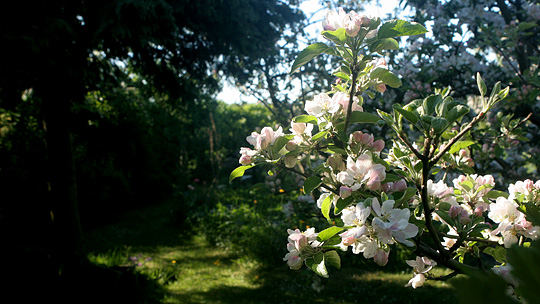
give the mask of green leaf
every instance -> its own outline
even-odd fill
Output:
[[[348,155],[348,154],[345,150],[334,145],[328,145],[327,149],[323,152],[331,153],[335,153],[343,155]]]
[[[448,126],[449,124],[447,120],[445,118],[441,117],[436,117],[432,120],[431,124],[434,131],[438,134],[442,133]]]
[[[451,124],[456,121],[457,121],[471,110],[467,106],[461,105],[456,105],[456,106],[449,110],[447,115],[446,118],[450,124]]]
[[[324,217],[329,221],[330,221],[330,211],[332,204],[332,195],[330,195],[324,199],[321,205],[321,211]]]
[[[373,114],[366,112],[356,111],[352,111],[351,114],[349,123],[351,124],[358,123],[377,123],[380,119],[379,117]],[[345,122],[344,121],[342,122],[335,125],[335,126],[337,130],[343,130]]]
[[[348,36],[347,36],[345,28],[340,28],[334,31],[324,31],[320,33],[327,39],[333,42],[338,45],[344,45],[346,41]]]
[[[423,100],[423,107],[426,115],[432,115],[436,113],[436,109],[439,103],[443,102],[441,95],[431,95],[429,96]]]
[[[534,27],[538,26],[536,22],[520,22],[518,25],[518,31],[523,31],[528,29]]]
[[[321,131],[316,134],[312,137],[312,140],[315,141],[325,137],[329,134],[329,131],[328,130],[325,130]]]
[[[344,209],[353,203],[354,198],[351,196],[344,199],[343,198],[339,198],[336,203],[336,205],[334,209],[334,214],[336,215],[338,214]]]
[[[323,253],[325,254],[324,255],[324,259],[326,264],[328,265],[336,268],[339,269],[341,268],[341,260],[339,254],[334,250]]]
[[[403,36],[407,36],[423,34],[429,31],[422,25],[418,23],[414,22],[410,22],[402,20],[393,20],[386,22],[379,28],[377,38],[382,39]]]
[[[317,124],[318,122],[316,117],[311,115],[300,115],[295,117],[294,116],[293,121],[296,123],[306,123]]]
[[[484,196],[490,199],[498,199],[496,198],[501,197],[508,198],[509,194],[505,192],[496,190],[491,190]]]
[[[391,72],[389,72],[379,79],[383,82],[383,83],[391,87],[396,88],[400,87],[402,84],[402,82],[400,78]]]
[[[435,214],[436,212],[438,216],[448,224],[453,227],[456,227],[456,225],[453,219],[449,216],[448,212],[446,212],[439,210],[435,210]]]
[[[348,80],[349,82],[350,78],[349,74],[347,74],[341,71],[337,71],[339,72],[334,73],[334,77],[335,76],[347,82]]]
[[[527,221],[531,222],[533,226],[540,226],[540,207],[532,203],[525,203],[519,208],[522,209]]]
[[[350,122],[351,123],[375,123],[379,121],[379,117],[373,114],[367,112],[355,111],[351,113]]]
[[[459,299],[459,303],[464,304],[492,303],[503,304],[518,304],[518,302],[508,295],[508,284],[504,279],[493,272],[489,271],[481,271],[475,270],[473,271],[468,271],[466,276],[461,276],[449,281],[454,287]]]
[[[501,263],[501,264],[506,262],[506,255],[507,251],[504,247],[500,246],[495,246],[497,247],[490,247],[486,248],[483,252],[490,255],[494,257],[497,262]]]
[[[328,272],[326,268],[325,263],[324,253],[321,251],[319,251],[311,258],[306,259],[305,262],[306,266],[312,270],[318,275],[325,278],[328,278]]]
[[[449,151],[450,154],[453,154],[475,143],[474,141],[458,141],[453,145]]]
[[[371,71],[370,76],[373,79],[378,79],[384,83],[385,84],[395,88],[399,87],[403,84],[402,83],[398,76],[397,76],[391,72],[387,69],[382,67],[377,67]]]
[[[386,178],[380,183],[382,184],[390,182],[393,182],[398,181],[403,179],[402,177],[394,174],[387,173],[386,176]]]
[[[329,239],[335,235],[339,233],[345,229],[341,227],[332,226],[318,233],[317,239],[319,242],[323,242]]]
[[[487,87],[481,76],[479,72],[477,74],[477,85],[480,93],[483,98],[487,92]]]
[[[415,111],[411,111],[403,109],[400,104],[394,104],[393,107],[393,109],[399,113],[406,119],[412,123],[415,124],[419,121],[419,116],[417,112]]]
[[[286,135],[285,136],[281,136],[276,139],[272,144],[269,149],[272,154],[274,155],[278,155],[278,154],[281,150],[290,140],[290,136]]]
[[[380,52],[384,50],[395,50],[399,49],[399,45],[398,43],[395,39],[391,38],[385,38],[376,41],[370,45],[370,52]]]
[[[305,194],[309,194],[322,183],[321,178],[315,176],[311,176],[304,181],[304,186],[303,184]]]
[[[519,281],[519,285],[515,289],[518,295],[522,296],[524,300],[524,303],[540,303],[540,294],[538,291],[540,287],[540,261],[538,257],[540,257],[540,242],[534,240],[529,248],[521,247],[515,245],[508,250],[507,254],[509,263],[512,267],[511,274]]]
[[[318,42],[320,43],[315,43],[307,47],[299,53],[291,68],[290,74],[294,73],[299,68],[310,61],[317,56],[331,48],[325,44]]]
[[[244,165],[246,166],[242,166],[238,167],[231,172],[229,179],[229,183],[236,178],[241,177],[243,176],[246,170],[251,168],[255,166],[253,165]]]

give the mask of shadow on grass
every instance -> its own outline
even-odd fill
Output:
[[[428,283],[423,287],[415,290],[410,287],[404,287],[410,276],[397,273],[369,272],[357,265],[346,265],[340,270],[331,271],[331,279],[321,279],[308,270],[292,271],[284,264],[271,268],[260,269],[249,266],[243,267],[241,261],[229,251],[220,250],[211,244],[187,237],[193,231],[187,231],[178,220],[174,206],[165,204],[156,209],[127,214],[123,221],[94,231],[90,234],[89,247],[96,252],[122,251],[132,247],[133,251],[153,252],[154,256],[153,262],[160,266],[155,270],[174,274],[161,282],[153,280],[135,267],[113,267],[107,268],[96,266],[87,273],[87,277],[81,276],[69,286],[65,286],[65,290],[73,291],[79,300],[71,303],[216,303],[356,303],[435,303],[440,304],[457,302],[452,289],[443,284],[432,285]]]
[[[308,270],[302,271],[294,271],[287,269],[278,269],[274,270],[257,271],[253,279],[253,287],[223,286],[215,287],[203,292],[193,292],[179,293],[174,296],[179,303],[228,303],[232,304],[253,303],[387,303],[419,304],[424,303],[456,303],[457,299],[452,289],[448,287],[436,287],[429,284],[416,290],[410,287],[404,287],[407,279],[402,275],[379,272],[371,273],[363,273],[357,269],[344,269],[334,272],[329,279],[321,279]]]

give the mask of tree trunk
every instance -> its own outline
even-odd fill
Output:
[[[83,248],[82,230],[79,217],[72,140],[69,125],[71,114],[71,98],[79,94],[73,94],[74,88],[69,82],[63,82],[62,78],[69,78],[64,75],[57,77],[51,77],[51,81],[43,81],[45,82],[38,93],[42,100],[46,132],[48,170],[49,202],[54,233],[53,250],[55,261],[61,269],[79,271],[86,260]]]

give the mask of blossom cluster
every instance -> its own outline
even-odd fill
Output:
[[[288,252],[283,259],[291,269],[297,270],[301,268],[303,263],[304,259],[313,255],[315,251],[319,244],[316,239],[317,239],[317,235],[314,228],[310,228],[303,232],[298,229],[292,230],[288,228],[288,242],[287,246]]]
[[[326,265],[340,265],[336,251],[351,248],[352,252],[383,266],[387,264],[391,248],[397,245],[415,252],[418,258],[406,261],[413,269],[414,275],[407,285],[418,289],[431,275],[427,274],[436,264],[461,271],[447,260],[459,263],[467,252],[485,250],[492,245],[502,249],[536,240],[540,233],[540,226],[533,222],[527,212],[540,206],[540,181],[524,180],[510,185],[506,192],[496,190],[496,179],[490,174],[474,174],[474,161],[468,150],[462,148],[473,143],[459,140],[473,126],[473,122],[482,119],[486,113],[482,112],[469,123],[462,122],[461,118],[471,110],[463,103],[457,103],[449,96],[437,93],[408,108],[395,103],[393,115],[378,110],[380,121],[390,126],[398,135],[386,152],[385,142],[367,131],[349,123],[352,116],[370,123],[377,122],[362,107],[362,93],[376,86],[379,93],[385,90],[377,85],[388,83],[396,84],[384,61],[371,55],[360,63],[350,58],[352,67],[365,66],[363,71],[350,69],[354,75],[328,92],[318,94],[304,104],[307,115],[297,116],[291,123],[288,135],[280,128],[265,127],[246,138],[253,148],[241,148],[240,171],[262,163],[276,165],[294,172],[305,179],[303,200],[316,202],[323,216],[334,225],[318,233],[312,227],[303,232],[298,229],[288,231],[287,253],[283,259],[291,269],[299,270],[304,264],[321,276],[327,277]],[[353,49],[352,53],[360,51],[353,48],[360,40],[373,38],[375,51],[382,45],[393,45],[387,36],[394,32],[383,33],[381,41],[377,40],[377,30],[369,27],[371,20],[352,11],[348,14],[341,10],[328,13],[323,25],[325,31],[336,31],[344,27],[348,37],[333,36],[331,40]],[[423,133],[422,140],[413,140],[403,130],[404,120],[411,122],[412,127]],[[491,94],[503,100],[509,90],[500,88]],[[504,273],[510,266],[504,262],[499,262],[498,273]],[[461,173],[435,174],[434,169],[438,172],[455,170]],[[481,93],[483,80],[477,76]],[[487,110],[495,103],[491,96]],[[490,245],[480,248],[477,244],[483,242]],[[332,221],[331,216],[338,216],[341,220]],[[289,205],[286,212],[293,212]],[[313,200],[307,198],[313,192]],[[529,204],[535,208],[525,208]],[[362,85],[355,83],[356,78]]]
[[[338,12],[331,10],[327,11],[326,18],[322,23],[324,30],[334,31],[340,28],[345,28],[348,36],[352,37],[356,37],[361,29],[368,27],[370,22],[370,18],[364,15],[360,15],[354,11],[347,13],[342,9],[344,8],[339,8]],[[366,33],[366,38],[373,38],[377,34],[377,30],[371,30]]]

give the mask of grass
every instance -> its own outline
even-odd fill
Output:
[[[456,298],[449,283],[428,281],[424,287],[415,290],[404,286],[411,277],[411,273],[389,273],[381,271],[368,271],[350,263],[345,259],[341,270],[331,270],[330,279],[321,279],[306,269],[295,271],[288,269],[285,263],[276,263],[280,266],[270,268],[238,255],[226,248],[221,248],[209,243],[204,236],[184,230],[180,220],[176,217],[177,212],[175,204],[172,202],[131,213],[122,221],[96,230],[89,234],[90,259],[93,263],[108,267],[121,267],[131,270],[138,275],[153,283],[156,288],[159,295],[146,298],[140,298],[140,302],[150,302],[175,304],[206,303],[352,303],[456,303]],[[140,288],[137,284],[132,288]]]

